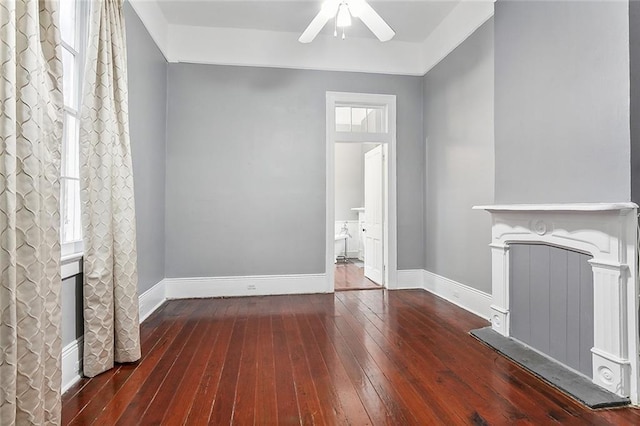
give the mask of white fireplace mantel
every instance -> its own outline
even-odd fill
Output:
[[[621,203],[578,203],[556,204],[513,204],[491,205],[474,206],[473,210],[485,210],[491,212],[522,212],[526,211],[531,212],[541,211],[560,212],[584,212],[607,211],[613,211],[630,210],[638,208],[637,204],[628,202]]]
[[[592,379],[594,383],[621,396],[630,397],[633,404],[639,404],[638,365],[638,330],[637,233],[637,204],[625,202],[621,203],[538,204],[495,205],[477,206],[473,209],[489,211],[492,215],[492,240],[490,245],[492,253],[492,329],[506,337],[510,337],[509,258],[509,245],[515,243],[546,244],[582,252],[593,257],[589,262],[593,270],[594,298],[594,345],[592,349],[593,371]]]

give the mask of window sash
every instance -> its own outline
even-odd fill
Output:
[[[63,119],[64,126],[62,147],[62,158],[60,182],[60,215],[61,225],[60,233],[63,257],[72,256],[82,252],[82,242],[79,183],[79,130],[80,110],[82,102],[82,78],[85,55],[89,6],[89,2],[81,0],[61,0],[66,3],[60,13],[71,12],[69,16],[61,16],[61,29],[63,56],[66,61],[63,77],[65,97]],[[74,29],[69,30],[69,19]],[[73,35],[73,40],[67,40],[68,35]],[[63,31],[64,27],[70,31]]]

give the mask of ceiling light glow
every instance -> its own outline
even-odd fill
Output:
[[[336,23],[338,27],[342,28],[351,26],[352,24],[351,14],[349,10],[349,6],[343,2],[339,7],[336,19]]]

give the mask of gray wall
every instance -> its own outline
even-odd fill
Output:
[[[336,143],[335,148],[335,221],[358,220],[358,213],[350,209],[364,206],[364,159],[363,148],[361,144],[347,143]]]
[[[509,251],[510,261],[510,328],[511,336],[592,378],[592,353],[594,331],[593,308],[593,273],[588,261],[591,257],[584,254],[545,245],[534,245],[512,244]]]
[[[471,210],[473,205],[492,204],[494,196],[493,66],[493,20],[489,20],[469,38],[424,77],[424,130],[426,146],[425,248],[426,260],[425,269],[486,292],[491,292],[491,262],[488,244],[491,239],[491,221],[488,213]]]
[[[629,2],[629,6],[630,70],[630,112],[631,118],[630,122],[631,146],[631,198],[633,202],[640,203],[640,1],[634,0]]]
[[[124,6],[127,34],[129,94],[130,134],[133,163],[136,204],[139,289],[140,294],[164,279],[165,215],[165,174],[166,152],[166,110],[167,62],[130,5],[127,1]]]
[[[325,91],[346,91],[397,95],[398,129],[398,265],[400,269],[422,268],[424,258],[422,237],[423,211],[422,78],[414,77],[281,69],[183,64],[169,64],[166,208],[166,277],[227,276],[320,273],[325,271]]]
[[[496,171],[495,194],[497,203],[610,202],[628,201],[630,197],[629,72],[629,22],[627,1],[586,2],[582,1],[497,1],[495,8],[495,150]]]

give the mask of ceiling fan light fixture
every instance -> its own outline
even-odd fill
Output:
[[[389,41],[395,36],[395,32],[373,8],[368,4],[366,0],[325,0],[320,11],[314,18],[298,39],[302,43],[308,43],[312,42],[330,20],[334,18],[334,35],[338,37],[338,28],[341,29],[343,40],[345,37],[345,28],[352,25],[352,18],[357,18],[382,42]]]
[[[351,26],[352,24],[351,14],[349,10],[349,6],[344,2],[340,4],[336,18],[336,23],[337,27],[343,28]]]

